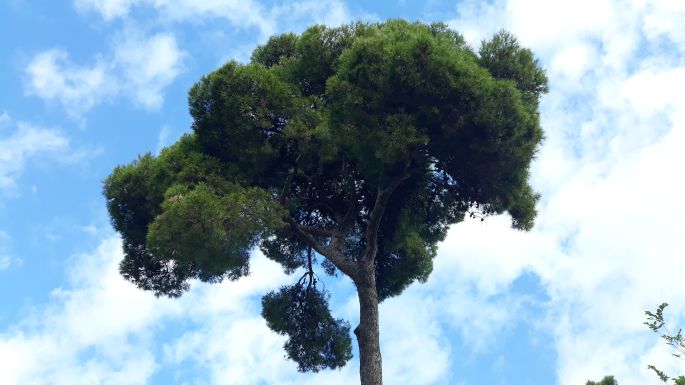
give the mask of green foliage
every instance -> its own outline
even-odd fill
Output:
[[[340,319],[334,319],[329,312],[326,295],[318,290],[314,284],[299,283],[295,285],[282,287],[278,292],[271,292],[264,296],[262,300],[263,308],[262,315],[271,329],[278,333],[289,337],[284,346],[289,358],[298,363],[298,370],[302,372],[309,371],[317,372],[322,369],[328,368],[332,369],[342,367],[352,356],[351,349],[350,327],[348,323]]]
[[[598,382],[592,381],[587,381],[586,385],[617,385],[618,383],[614,378],[613,376],[605,376],[602,380]]]
[[[149,226],[146,243],[155,254],[166,255],[174,255],[174,260],[181,265],[196,265],[202,267],[197,276],[204,281],[220,280],[224,276],[234,279],[246,274],[250,252],[264,234],[265,229],[273,229],[279,225],[279,217],[284,214],[263,189],[254,188],[244,189],[237,186],[229,191],[218,192],[204,183],[195,186],[190,190],[188,186],[178,185],[170,186],[165,195],[165,200],[162,204],[162,211]]]
[[[266,44],[256,48],[251,57],[252,62],[262,64],[267,67],[272,67],[276,65],[281,64],[282,60],[294,56],[295,52],[295,46],[298,40],[298,36],[292,33],[270,37]]]
[[[302,33],[274,36],[255,50],[249,64],[230,62],[199,80],[188,93],[194,131],[156,157],[147,154],[128,165],[117,167],[105,181],[104,192],[114,228],[123,235],[125,257],[120,266],[123,277],[159,295],[180,296],[188,287],[189,278],[212,282],[237,278],[248,273],[250,251],[256,246],[290,273],[307,265],[306,252],[310,246],[296,230],[298,226],[314,229],[313,236],[323,246],[332,246],[332,234],[337,234],[336,246],[346,261],[359,262],[367,249],[367,229],[378,195],[394,181],[400,181],[385,205],[377,232],[375,262],[376,283],[380,301],[399,294],[414,281],[425,281],[432,270],[437,243],[444,239],[449,227],[469,215],[481,217],[509,212],[514,228],[525,230],[532,228],[538,196],[528,184],[529,166],[543,137],[539,123],[538,100],[548,81],[530,51],[519,46],[514,37],[501,31],[476,54],[456,32],[439,23],[428,25],[395,20],[374,24],[359,23],[333,28],[315,25]],[[331,320],[321,293],[292,288],[265,297],[265,316],[273,329],[289,335],[288,355],[305,371],[339,366],[349,359],[342,336],[348,329]],[[280,320],[267,306],[276,309],[306,308],[313,323],[311,341],[296,333],[303,319]],[[331,260],[321,260],[324,269],[331,274],[338,272]]]
[[[108,207],[114,228],[122,234],[125,256],[120,266],[121,274],[141,288],[154,291],[158,295],[180,296],[188,287],[187,280],[193,278],[214,283],[224,278],[235,279],[247,273],[249,253],[260,239],[281,227],[284,211],[267,192],[256,187],[245,188],[232,182],[221,162],[200,152],[194,135],[187,135],[155,158],[148,153],[129,165],[117,167],[104,183]]]
[[[548,91],[546,75],[529,49],[521,48],[514,36],[506,31],[500,31],[489,41],[483,42],[479,51],[479,61],[481,65],[488,69],[495,78],[511,80],[516,83],[516,87],[522,91],[522,95],[530,106],[536,106],[540,94]]]
[[[643,323],[658,335],[670,346],[677,352],[672,355],[680,359],[684,353],[685,355],[685,341],[682,334],[682,329],[678,329],[677,333],[672,333],[667,327],[664,319],[663,312],[668,305],[667,303],[663,303],[657,308],[655,314],[650,311],[645,311],[645,315],[647,316],[647,321]],[[685,376],[670,377],[662,371],[652,365],[648,365],[648,369],[653,370],[663,382],[668,382],[669,379],[673,381],[675,385],[685,385]]]

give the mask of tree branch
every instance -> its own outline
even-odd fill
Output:
[[[338,250],[331,246],[323,246],[314,236],[333,237],[339,234],[337,232],[306,226],[300,224],[292,218],[288,217],[286,221],[297,235],[306,242],[318,253],[326,258],[338,269],[353,279],[356,279],[358,269],[355,263],[347,258]]]
[[[367,224],[366,235],[366,251],[363,259],[363,263],[368,264],[372,263],[376,255],[378,248],[377,242],[379,225],[390,197],[399,185],[411,175],[410,173],[406,173],[396,177],[382,190],[379,186],[379,191]]]
[[[288,192],[293,178],[294,168],[291,168],[289,171],[284,183],[282,190],[279,196],[279,201],[282,205],[286,203],[286,197]]]
[[[338,227],[334,233],[331,238],[331,247],[334,249],[339,251],[342,250],[345,238],[347,237],[352,230],[354,225],[354,220],[357,213],[357,205],[354,200],[350,205],[346,213],[338,218],[339,223]]]
[[[334,216],[335,216],[337,220],[340,215],[337,211],[333,209],[333,207],[326,203],[322,201],[315,201],[311,204],[313,204],[313,206],[319,206],[324,209],[328,210]]]
[[[316,227],[312,226],[303,225],[298,223],[298,227],[303,231],[312,235],[312,236],[323,237],[332,237],[336,235],[336,232],[333,230],[329,230]]]
[[[301,157],[300,153],[296,158],[293,165],[289,170],[279,197],[279,201],[281,204],[285,204],[287,194],[289,191],[294,175],[297,170],[297,164]]]

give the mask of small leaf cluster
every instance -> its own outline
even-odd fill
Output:
[[[262,314],[270,328],[279,334],[289,336],[284,345],[287,356],[298,364],[298,370],[302,372],[309,371],[317,372],[327,368],[333,369],[343,367],[352,357],[351,349],[350,326],[346,321],[332,317],[328,308],[328,301],[325,293],[317,289],[315,284],[296,283],[298,284],[282,287],[278,292],[271,292],[264,296],[262,300],[263,309]]]

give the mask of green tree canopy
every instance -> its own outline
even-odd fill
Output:
[[[521,47],[510,33],[500,32],[475,52],[460,35],[443,24],[423,24],[395,20],[374,24],[357,23],[334,28],[314,26],[299,34],[277,35],[255,50],[249,63],[230,62],[203,78],[189,90],[189,105],[194,129],[158,156],[144,155],[128,165],[117,167],[103,184],[113,227],[122,234],[125,256],[120,266],[123,276],[141,288],[174,297],[186,292],[190,278],[213,282],[248,275],[250,252],[256,247],[290,273],[302,268],[311,273],[310,250],[314,250],[327,273],[348,275],[358,287],[361,307],[361,325],[355,330],[360,346],[363,384],[380,384],[380,352],[377,347],[377,302],[399,294],[414,281],[425,281],[431,272],[438,242],[443,240],[450,225],[461,221],[468,215],[481,217],[509,212],[514,229],[531,229],[538,197],[529,184],[529,166],[542,139],[538,109],[539,95],[546,91],[546,76],[529,50]],[[317,289],[315,276],[307,272],[297,284],[265,295],[263,314],[272,330],[290,336],[285,350],[305,371],[340,366],[350,358],[349,326],[329,314],[326,294]],[[379,378],[365,382],[364,367],[374,364]]]

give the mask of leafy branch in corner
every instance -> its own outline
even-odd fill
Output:
[[[655,313],[649,311],[645,311],[645,315],[647,316],[647,321],[643,323],[667,342],[668,345],[675,349],[676,353],[673,353],[674,356],[682,359],[685,352],[685,341],[682,334],[682,329],[679,329],[674,335],[668,328],[664,320],[663,311],[669,305],[666,303],[662,303],[657,309]],[[685,376],[670,377],[662,371],[658,369],[653,365],[648,365],[648,369],[653,370],[663,382],[668,382],[670,378],[677,385],[685,385]]]

